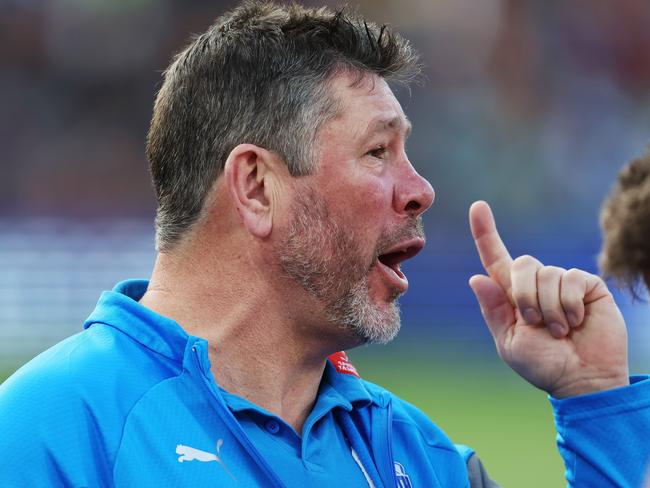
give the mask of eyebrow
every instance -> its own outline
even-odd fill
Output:
[[[412,125],[409,119],[405,117],[396,116],[391,118],[385,119],[379,119],[371,122],[368,127],[368,132],[374,132],[394,130],[398,130],[403,129],[405,134],[405,138],[408,138],[410,134],[412,129]]]

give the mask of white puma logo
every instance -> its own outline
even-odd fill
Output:
[[[228,469],[219,456],[221,446],[223,443],[223,439],[219,439],[216,444],[216,454],[204,451],[185,445],[176,445],[176,453],[180,455],[177,462],[192,461],[196,460],[203,462],[208,462],[215,461],[222,465],[222,466],[229,476],[236,480],[236,479]]]
[[[198,460],[198,461],[207,462],[214,461],[221,462],[217,455],[204,451],[187,446],[183,445],[177,445],[176,449],[176,453],[181,455],[178,459],[179,462]],[[216,446],[220,447],[219,442]],[[222,442],[221,438],[219,441]]]

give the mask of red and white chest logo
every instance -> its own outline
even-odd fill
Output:
[[[340,351],[329,356],[328,359],[331,361],[335,368],[339,373],[348,374],[352,375],[358,378],[361,378],[354,366],[349,360],[346,353],[344,351]]]

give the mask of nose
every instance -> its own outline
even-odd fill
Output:
[[[435,197],[435,193],[430,183],[416,171],[408,160],[404,171],[396,182],[394,189],[394,202],[395,210],[399,213],[415,217],[425,212],[432,204]]]

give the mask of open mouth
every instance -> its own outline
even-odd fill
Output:
[[[424,240],[420,238],[416,238],[397,244],[378,256],[378,260],[379,266],[393,286],[398,289],[401,293],[405,292],[408,287],[408,280],[401,270],[401,263],[411,258],[420,252],[424,246]]]

